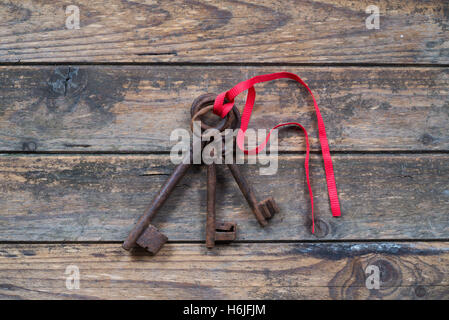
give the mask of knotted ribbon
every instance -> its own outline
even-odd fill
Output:
[[[309,167],[309,154],[310,150],[308,136],[307,132],[303,126],[296,122],[281,123],[272,128],[268,134],[265,141],[253,149],[247,151],[244,147],[244,138],[250,119],[256,96],[254,85],[258,83],[284,78],[295,80],[305,87],[312,97],[318,122],[318,130],[325,170],[326,177],[331,210],[334,217],[339,217],[341,214],[331,157],[324,123],[318,105],[312,92],[308,86],[300,77],[295,74],[287,72],[280,72],[271,74],[259,75],[239,83],[231,89],[218,95],[214,103],[214,113],[223,118],[230,112],[234,105],[234,99],[242,92],[248,90],[247,97],[241,120],[241,125],[237,137],[237,144],[242,151],[246,154],[257,154],[266,146],[272,131],[280,127],[287,126],[298,126],[303,132],[305,137],[306,145],[305,170],[310,199],[312,222],[312,234],[315,230],[313,195],[310,182]]]

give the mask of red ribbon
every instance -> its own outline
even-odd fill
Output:
[[[301,128],[305,136],[306,146],[305,169],[306,177],[310,198],[312,222],[312,233],[314,233],[314,215],[313,196],[310,183],[309,170],[309,144],[307,132],[301,124],[294,122],[282,123],[277,125],[271,129],[264,142],[259,145],[254,149],[248,150],[244,149],[244,138],[250,119],[256,96],[254,85],[258,83],[270,81],[282,78],[287,78],[297,81],[305,87],[312,97],[316,113],[318,125],[318,130],[324,164],[331,210],[334,217],[339,217],[341,214],[331,157],[324,123],[317,103],[311,90],[303,80],[295,74],[287,72],[274,73],[256,76],[245,81],[241,82],[231,89],[218,95],[214,104],[214,113],[224,118],[234,105],[234,99],[242,92],[248,90],[247,98],[241,120],[241,127],[238,133],[237,139],[237,143],[240,149],[246,154],[257,154],[265,147],[273,130],[280,127],[293,125]],[[228,101],[226,104],[225,99]]]

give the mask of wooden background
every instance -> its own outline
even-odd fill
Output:
[[[330,0],[252,1],[167,1],[145,0],[11,1],[0,0],[0,299],[157,299],[247,299],[448,299],[449,291],[449,3],[443,0],[371,1]],[[261,196],[273,195],[282,210],[264,230],[259,227],[227,169],[219,167],[218,188],[225,196],[218,201],[217,216],[238,222],[238,242],[208,250],[204,247],[205,209],[205,168],[194,168],[179,185],[154,222],[171,240],[154,258],[139,249],[133,255],[121,249],[121,242],[171,171],[169,135],[174,128],[189,128],[189,107],[194,98],[205,91],[219,93],[252,76],[282,70],[297,73],[310,85],[316,96],[326,124],[342,209],[342,218],[331,217],[311,98],[295,83],[284,80],[258,85],[258,96],[251,123],[252,128],[268,128],[281,121],[299,121],[310,131],[312,147],[312,180],[319,228],[315,236],[310,233],[310,212],[303,169],[304,141],[295,130],[281,130],[278,175],[260,177],[257,166],[247,164],[243,169]],[[67,290],[65,270],[69,265],[79,266],[81,279],[80,290]],[[65,9],[69,4],[80,7],[80,30],[67,30]],[[379,30],[366,30],[367,5],[378,4],[381,13]],[[366,289],[366,266],[377,265],[381,272],[380,290]]]

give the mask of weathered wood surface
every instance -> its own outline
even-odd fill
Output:
[[[152,257],[140,250],[132,254],[120,249],[119,244],[4,244],[0,245],[0,298],[5,299],[224,299],[433,299],[449,299],[449,242],[422,243],[370,243],[262,244],[237,244],[217,247],[210,251],[200,244],[168,244],[156,256]],[[380,273],[380,289],[369,290],[366,286],[366,269],[368,265],[378,266]],[[80,290],[70,290],[66,288],[67,266],[78,266],[80,274]]]
[[[59,1],[57,5],[50,1],[5,1],[0,2],[0,37],[0,62],[112,62],[282,62],[305,63],[423,63],[441,64],[449,63],[448,35],[449,5],[445,0],[424,1],[414,0],[382,0],[374,2],[380,9],[380,30],[367,30],[365,21],[368,16],[366,8],[374,3],[369,1],[336,0],[302,1],[194,1],[104,1],[80,0],[75,3],[69,0]],[[70,30],[66,29],[66,6],[75,4],[80,8],[80,30]]]
[[[376,2],[344,0],[280,1],[120,1],[88,0],[57,2],[0,0],[0,63],[9,64],[0,67],[0,299],[158,299],[304,299],[449,299],[449,290],[449,174],[449,5],[448,1],[382,0]],[[153,222],[171,240],[155,258],[138,249],[132,254],[121,249],[121,243],[174,167],[169,160],[170,134],[175,128],[189,129],[189,107],[194,98],[205,91],[219,93],[252,76],[284,70],[297,73],[310,85],[322,110],[332,151],[344,151],[333,157],[343,216],[337,219],[331,217],[321,156],[312,155],[312,180],[317,220],[315,236],[310,233],[310,212],[303,167],[304,155],[281,154],[277,175],[260,176],[256,165],[242,167],[261,197],[273,195],[282,210],[265,229],[260,228],[227,169],[219,166],[217,218],[238,223],[238,241],[209,251],[204,247],[206,199],[205,168],[194,168],[181,183]],[[290,81],[282,80],[258,86],[258,97],[250,125],[254,128],[269,128],[280,122],[299,121],[309,130],[313,150],[319,150],[312,101],[304,89]],[[304,151],[303,137],[291,128],[280,133],[280,151]],[[381,8],[380,30],[365,29],[366,7],[374,3]],[[81,9],[80,30],[66,30],[66,6],[75,4]],[[365,268],[373,264],[381,269],[381,289],[367,290]],[[72,291],[66,288],[66,266],[77,265],[81,273],[81,289]],[[413,154],[357,154],[360,151],[417,151]],[[32,62],[66,64],[25,66],[10,64]],[[423,242],[397,242],[401,240],[438,240]],[[242,110],[243,95],[236,102]],[[295,243],[302,240],[315,240],[308,243]],[[94,65],[103,62],[118,65]]]
[[[326,124],[331,150],[449,150],[449,68],[430,68],[282,67],[130,66],[30,66],[24,67],[0,67],[0,151],[170,151],[170,133],[176,128],[188,129],[190,118],[189,109],[194,98],[205,92],[221,92],[254,75],[284,70],[297,73],[306,80],[316,95]],[[270,128],[279,122],[300,121],[309,131],[313,149],[319,150],[316,129],[316,120],[311,99],[306,91],[293,81],[280,80],[257,86],[258,94],[250,128]],[[295,129],[283,129],[280,134],[280,150],[305,150],[302,135]],[[238,105],[242,110],[245,95],[238,98]]]
[[[342,218],[333,218],[330,211],[321,157],[312,156],[312,182],[318,223],[316,236],[310,233],[310,207],[303,167],[304,156],[294,155],[279,156],[279,168],[276,175],[261,176],[255,165],[244,165],[242,169],[253,183],[260,197],[273,195],[282,212],[274,217],[266,228],[260,228],[227,168],[218,166],[218,188],[220,195],[217,204],[217,219],[238,222],[238,240],[371,239],[449,239],[449,191],[448,187],[449,155],[408,155],[335,155],[334,165],[342,212]],[[0,241],[122,241],[174,168],[167,155],[2,155],[0,161]],[[155,225],[173,241],[198,241],[204,239],[206,215],[206,169],[197,167],[183,179],[154,221]]]

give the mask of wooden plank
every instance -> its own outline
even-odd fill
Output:
[[[420,299],[449,299],[449,242],[436,242],[431,243],[385,243],[247,244],[238,244],[217,247],[210,251],[198,244],[168,244],[154,258],[140,250],[132,255],[119,248],[119,244],[0,244],[0,298],[5,299],[201,299]],[[366,287],[367,275],[365,271],[368,265],[378,266],[380,273],[380,288],[371,290]],[[69,290],[66,286],[66,269],[69,265],[78,267],[80,278],[79,289]]]
[[[449,192],[447,182],[449,174],[449,155],[335,155],[334,165],[342,212],[342,218],[332,218],[330,210],[321,157],[312,156],[311,173],[318,229],[315,235],[310,234],[310,206],[304,175],[302,155],[283,155],[279,157],[278,170],[275,175],[261,176],[256,165],[243,165],[242,170],[254,184],[260,198],[273,195],[282,211],[264,229],[259,226],[227,168],[218,165],[218,188],[220,195],[217,201],[217,219],[237,222],[239,240],[402,239],[449,239]],[[2,155],[0,161],[0,241],[123,241],[130,230],[174,167],[166,155]],[[154,221],[155,225],[172,240],[197,241],[204,239],[206,202],[206,168],[195,167],[181,182]]]
[[[190,120],[189,109],[194,98],[205,92],[221,93],[241,81],[255,75],[283,70],[295,72],[305,79],[315,93],[326,124],[331,150],[449,150],[449,68],[388,68],[324,67],[320,68],[276,67],[219,67],[191,66],[181,67],[159,66],[81,66],[75,67],[36,66],[32,67],[0,67],[0,151],[169,151],[172,144],[169,139],[171,132],[177,128],[188,129]],[[316,130],[316,120],[311,99],[307,92],[292,81],[280,80],[275,82],[258,85],[258,98],[249,127],[267,129],[280,122],[299,121],[309,130],[313,150],[320,150]],[[295,129],[283,129],[280,134],[280,150],[298,151],[304,149],[302,135]],[[238,98],[238,106],[243,109],[244,95]]]
[[[449,6],[446,0],[423,1],[415,0],[380,0],[375,3],[380,9],[380,29],[368,30],[366,26],[367,8],[373,2],[348,0],[280,1],[274,2],[269,0],[255,1],[171,1],[167,2],[145,1],[103,1],[81,0],[76,2],[80,15],[80,29],[66,29],[66,6],[75,4],[69,0],[59,1],[57,6],[47,2],[22,1],[2,3],[0,32],[1,38],[0,61],[5,62],[180,62],[276,62],[307,63],[420,63],[449,64],[448,43],[448,18]]]

